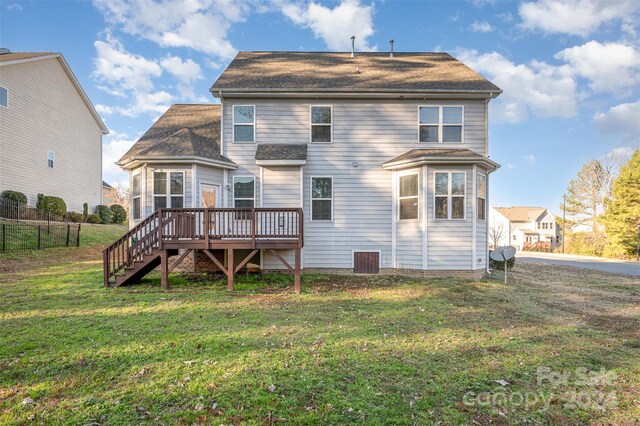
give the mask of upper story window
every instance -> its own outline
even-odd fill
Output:
[[[131,214],[134,220],[141,219],[141,174],[139,173],[132,176],[132,180],[131,195],[132,199],[131,204]]]
[[[153,190],[154,196],[154,209],[163,208],[184,208],[184,172],[169,172],[155,171],[154,174]]]
[[[311,142],[322,143],[332,143],[332,106],[311,106]]]
[[[466,172],[435,172],[435,219],[465,219],[465,192]]]
[[[399,181],[399,220],[418,219],[419,214],[418,201],[418,173],[408,175],[400,176]]]
[[[482,174],[478,174],[477,177],[477,218],[480,220],[485,220],[486,216],[486,175]]]
[[[255,106],[251,105],[233,105],[233,138],[234,142],[247,143],[255,142]]]
[[[333,207],[333,182],[332,177],[311,177],[311,220],[326,220],[330,221],[334,219],[332,217]]]
[[[0,86],[0,106],[6,108],[8,108],[8,89],[4,87]]]
[[[255,203],[255,178],[253,177],[234,176],[233,180],[234,186],[234,208],[253,208]]]
[[[47,151],[47,164],[48,168],[54,168],[55,154],[53,151]]]
[[[462,142],[463,128],[463,107],[459,106],[423,106],[419,108],[419,141],[431,143],[449,143]]]

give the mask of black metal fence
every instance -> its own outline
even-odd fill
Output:
[[[67,223],[63,219],[36,208],[9,200],[0,200],[0,252],[28,250],[37,250],[56,247],[80,246],[80,238],[81,224]]]

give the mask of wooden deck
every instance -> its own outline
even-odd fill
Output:
[[[304,222],[302,209],[296,208],[208,209],[184,208],[186,209],[159,209],[140,223],[103,251],[104,283],[106,287],[113,287],[136,281],[158,266],[161,268],[162,288],[168,288],[168,275],[192,250],[200,250],[207,254],[223,273],[227,274],[229,291],[233,290],[234,276],[259,250],[269,250],[295,275],[295,291],[300,292],[301,270],[301,252],[304,242],[303,226]],[[277,251],[288,249],[295,250],[295,263],[292,267]],[[234,250],[248,249],[252,252],[239,262],[234,262]],[[210,251],[222,249],[226,251],[226,261],[223,265]],[[178,250],[184,250],[177,260],[170,264],[170,257],[178,254]]]

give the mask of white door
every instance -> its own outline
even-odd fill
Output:
[[[219,185],[209,184],[205,183],[201,183],[201,207],[206,208],[216,208],[220,204],[219,200],[219,196],[220,192],[219,189]]]

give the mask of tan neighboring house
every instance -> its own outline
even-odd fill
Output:
[[[84,202],[88,203],[90,211],[97,205],[102,203],[102,137],[108,130],[62,55],[54,52],[11,52],[6,49],[0,49],[0,190],[15,190],[26,194],[30,204],[35,205],[38,193],[61,197],[66,202],[68,210],[81,211]]]
[[[303,209],[304,245],[301,254],[292,249],[262,250],[258,245],[253,262],[265,270],[284,269],[279,257],[308,270],[374,271],[419,271],[425,274],[480,276],[487,270],[487,215],[489,175],[500,166],[488,157],[488,102],[502,93],[498,87],[446,53],[395,53],[285,52],[240,52],[209,90],[221,105],[173,105],[116,164],[130,173],[131,203],[131,225],[135,233],[151,223],[145,219],[161,208]],[[209,226],[216,234],[204,238],[212,248],[221,247],[220,260],[225,258],[224,248],[234,242],[221,234],[242,225],[247,214],[238,214],[222,227],[217,217]],[[197,271],[202,262],[215,265],[197,248],[191,258]],[[284,216],[277,221],[276,229],[286,229],[290,221]],[[167,213],[183,221],[189,210]],[[196,233],[203,225],[193,225]]]
[[[513,206],[515,207],[491,207],[489,215],[489,244],[490,248],[510,245],[515,247],[519,251],[525,249],[529,246],[541,243],[552,250],[561,245],[561,232],[560,227],[556,222],[556,216],[543,207]]]

